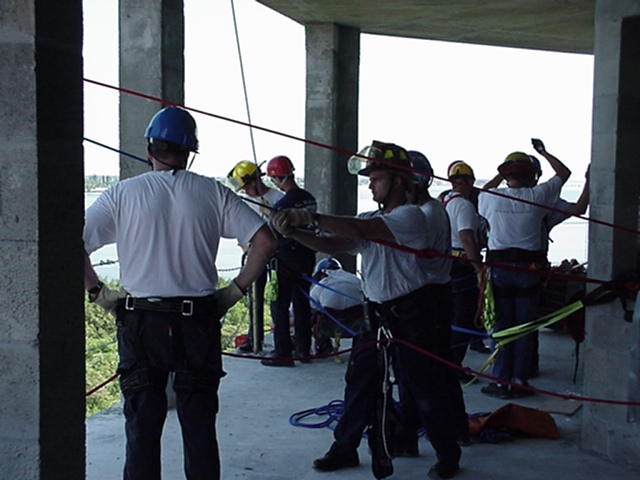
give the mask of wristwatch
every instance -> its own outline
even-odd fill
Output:
[[[87,290],[89,302],[93,302],[103,287],[104,286],[103,282],[99,281],[98,282],[95,286],[90,288]]]

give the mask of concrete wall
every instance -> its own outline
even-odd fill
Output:
[[[84,479],[84,326],[82,270],[83,180],[82,138],[83,134],[82,99],[82,5],[80,0],[62,2],[6,0],[1,4],[0,111],[2,155],[0,160],[0,375],[2,379],[0,397],[0,477],[10,479]]]
[[[334,24],[315,24],[306,26],[306,113],[305,138],[336,147],[348,152],[358,152],[358,101],[360,38],[358,30]],[[348,173],[346,166],[349,154],[307,144],[305,148],[305,186],[318,199],[318,212],[331,214],[354,215],[357,210],[357,177]],[[355,267],[355,260],[351,257],[341,257],[344,266],[352,271]]]
[[[590,216],[632,229],[638,230],[638,198],[640,194],[640,163],[637,158],[640,147],[640,1],[621,2],[609,0],[597,1],[595,32],[595,68]],[[637,397],[638,372],[633,370],[638,362],[634,357],[640,338],[640,324],[624,322],[620,301],[597,307],[587,309],[587,340],[586,345],[584,395],[626,401],[640,401]],[[583,448],[603,454],[616,461],[640,464],[640,425],[632,407],[585,402],[581,440]],[[636,268],[638,261],[637,234],[591,223],[589,235],[589,278],[611,279],[623,271]]]
[[[120,86],[138,92],[180,104],[184,102],[184,17],[182,0],[120,0],[119,22],[120,40],[119,54],[120,62]],[[120,149],[146,159],[146,142],[144,138],[144,132],[152,115],[165,106],[160,103],[124,93],[120,96]],[[120,178],[127,178],[150,170],[150,167],[140,162],[121,155],[120,164]]]

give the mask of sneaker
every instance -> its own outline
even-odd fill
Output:
[[[483,393],[495,397],[503,399],[507,399],[512,398],[512,394],[510,390],[508,385],[501,385],[493,382],[488,385],[482,388],[481,391]]]
[[[315,459],[313,462],[313,466],[316,470],[325,471],[333,471],[341,469],[355,467],[359,465],[359,459],[357,451],[346,454],[337,453],[331,449],[323,457]]]
[[[441,462],[438,462],[432,466],[429,471],[428,474],[429,477],[434,478],[448,479],[454,477],[458,473],[460,469],[458,464],[445,464]]]
[[[265,366],[282,367],[294,367],[295,365],[294,360],[284,357],[274,356],[269,358],[265,358],[261,360],[261,364]]]

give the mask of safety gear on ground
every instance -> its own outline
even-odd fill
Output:
[[[433,177],[433,170],[426,156],[418,151],[408,151],[411,167],[414,171],[411,172],[414,182],[421,185],[429,186]]]
[[[502,177],[506,177],[515,175],[528,176],[534,176],[535,172],[534,167],[529,156],[523,152],[518,151],[510,153],[502,164],[498,166],[498,171]]]
[[[215,306],[213,314],[215,318],[221,319],[230,308],[246,295],[238,285],[234,279],[227,286],[217,290],[212,295]]]
[[[342,269],[342,265],[336,258],[332,257],[328,257],[322,259],[318,261],[314,268],[313,275],[314,276],[323,271],[330,270],[338,270]]]
[[[196,122],[188,111],[178,107],[167,107],[156,113],[152,118],[145,132],[145,138],[159,140],[173,143],[182,146],[185,150],[197,152],[198,148],[198,144],[196,126]]]
[[[258,177],[262,175],[258,167],[254,162],[244,160],[237,163],[228,174],[227,177],[229,181],[237,191]]]
[[[408,152],[404,148],[394,144],[376,141],[374,140],[371,145],[364,148],[356,155],[352,156],[348,161],[348,171],[352,174],[356,174],[365,176],[369,176],[370,172],[374,170],[387,169],[402,170],[409,173],[411,166]],[[396,166],[402,167],[397,169]]]
[[[267,163],[267,175],[270,177],[283,177],[291,175],[295,169],[295,168],[290,159],[285,156],[281,155],[273,158]]]
[[[459,160],[451,163],[448,168],[447,173],[448,178],[450,179],[455,176],[469,176],[475,179],[474,173],[471,167],[463,161]]]
[[[111,289],[105,285],[100,290],[98,294],[93,302],[100,306],[107,311],[115,315],[116,308],[120,300],[124,299],[127,295],[126,291],[122,289],[116,290]]]

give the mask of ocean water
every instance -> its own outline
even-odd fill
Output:
[[[549,259],[552,264],[558,264],[565,259],[575,259],[580,263],[587,262],[588,238],[588,221],[576,218],[570,218],[553,229],[551,233],[551,240],[549,250]],[[221,239],[216,264],[220,277],[228,279],[235,277],[239,269],[242,252],[235,239]],[[119,275],[119,270],[117,262],[100,266],[100,262],[118,261],[115,245],[108,245],[93,253],[91,259],[98,273],[102,278],[117,279]],[[360,185],[358,192],[359,196],[359,211],[365,211],[377,208],[366,185]],[[574,202],[580,194],[582,186],[578,184],[565,187],[561,197],[570,202]],[[85,197],[85,209],[98,197],[99,192],[86,192]],[[436,196],[442,191],[450,187],[446,184],[438,184],[431,188],[432,195]]]

